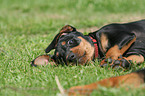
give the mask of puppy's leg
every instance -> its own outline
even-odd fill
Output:
[[[121,76],[113,77],[106,79],[104,79],[95,83],[90,84],[82,86],[77,86],[71,87],[68,91],[69,96],[76,96],[80,95],[78,96],[82,95],[84,96],[85,95],[90,95],[90,94],[93,90],[98,89],[99,86],[110,87],[123,87],[127,86],[134,87],[132,88],[138,87],[145,82],[144,80],[145,76],[145,69],[135,72],[125,75]]]
[[[131,67],[131,63],[135,63],[138,64],[144,62],[144,57],[141,55],[131,55],[127,57],[120,57],[116,60],[110,59],[105,59],[106,62],[111,63],[110,65],[112,68],[116,68],[121,67],[127,69],[129,69]]]
[[[108,65],[107,62],[112,64],[109,65],[112,65],[114,61],[118,59],[118,57],[119,59],[121,55],[122,56],[128,49],[128,47],[129,49],[134,42],[135,42],[136,38],[135,36],[134,38],[127,43],[126,43],[120,50],[118,45],[115,45],[109,49],[106,53],[105,59],[102,60],[100,66],[102,67]],[[109,58],[109,62],[108,60]]]
[[[138,64],[144,62],[144,57],[141,55],[131,55],[127,57],[127,60],[131,60],[133,63],[137,63]]]

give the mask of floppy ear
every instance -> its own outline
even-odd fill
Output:
[[[57,43],[59,38],[61,35],[65,35],[70,32],[73,32],[77,30],[73,27],[69,25],[65,25],[60,31],[54,38],[53,40],[50,44],[45,50],[46,53],[48,53],[53,49],[54,49]],[[66,33],[66,34],[65,34],[65,33]]]

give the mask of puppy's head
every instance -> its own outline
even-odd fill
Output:
[[[89,38],[91,37],[85,36],[81,33],[79,32],[73,27],[69,25],[67,25],[63,27],[60,31],[55,37],[54,39],[46,49],[45,52],[47,53],[51,51],[52,49],[56,49],[55,50],[53,58],[57,63],[66,64],[66,65],[73,64],[84,64],[93,59],[94,55],[94,46],[91,39]]]

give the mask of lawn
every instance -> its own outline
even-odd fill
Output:
[[[79,30],[86,33],[92,29],[96,28],[96,30],[102,26],[110,23],[119,22],[121,23],[143,19],[145,18],[145,0],[0,0],[0,95],[5,96],[56,96],[59,92],[55,79],[55,75],[57,75],[62,86],[66,89],[70,88],[72,86],[88,84],[99,80],[113,76],[117,76],[129,73],[135,70],[145,67],[145,63],[143,63],[139,66],[135,64],[129,71],[115,70],[110,69],[106,68],[100,68],[97,60],[93,63],[86,66],[60,66],[56,67],[49,65],[45,66],[33,67],[30,66],[30,62],[36,57],[41,54],[45,54],[44,50],[48,45],[54,37],[64,25],[69,24],[76,27]],[[128,90],[120,88],[120,89],[111,88],[107,89],[102,87],[100,89],[92,93],[92,96],[144,96],[145,92],[144,89],[139,88],[137,89],[130,89]],[[53,54],[53,52],[50,53]]]

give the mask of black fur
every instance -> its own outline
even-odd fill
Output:
[[[116,23],[107,25],[103,27],[99,30],[89,34],[91,36],[96,39],[97,39],[99,47],[101,47],[100,42],[100,37],[103,32],[108,37],[109,41],[109,45],[107,49],[108,50],[113,46],[116,44],[118,45],[120,49],[121,49],[124,44],[127,44],[127,42],[136,36],[137,39],[136,40],[134,44],[128,49],[124,55],[126,57],[130,55],[134,55],[135,53],[135,55],[140,54],[145,57],[145,20],[141,20],[141,21],[132,22],[130,23],[118,24]],[[105,53],[103,53],[100,49],[99,52],[100,58],[104,57]]]

